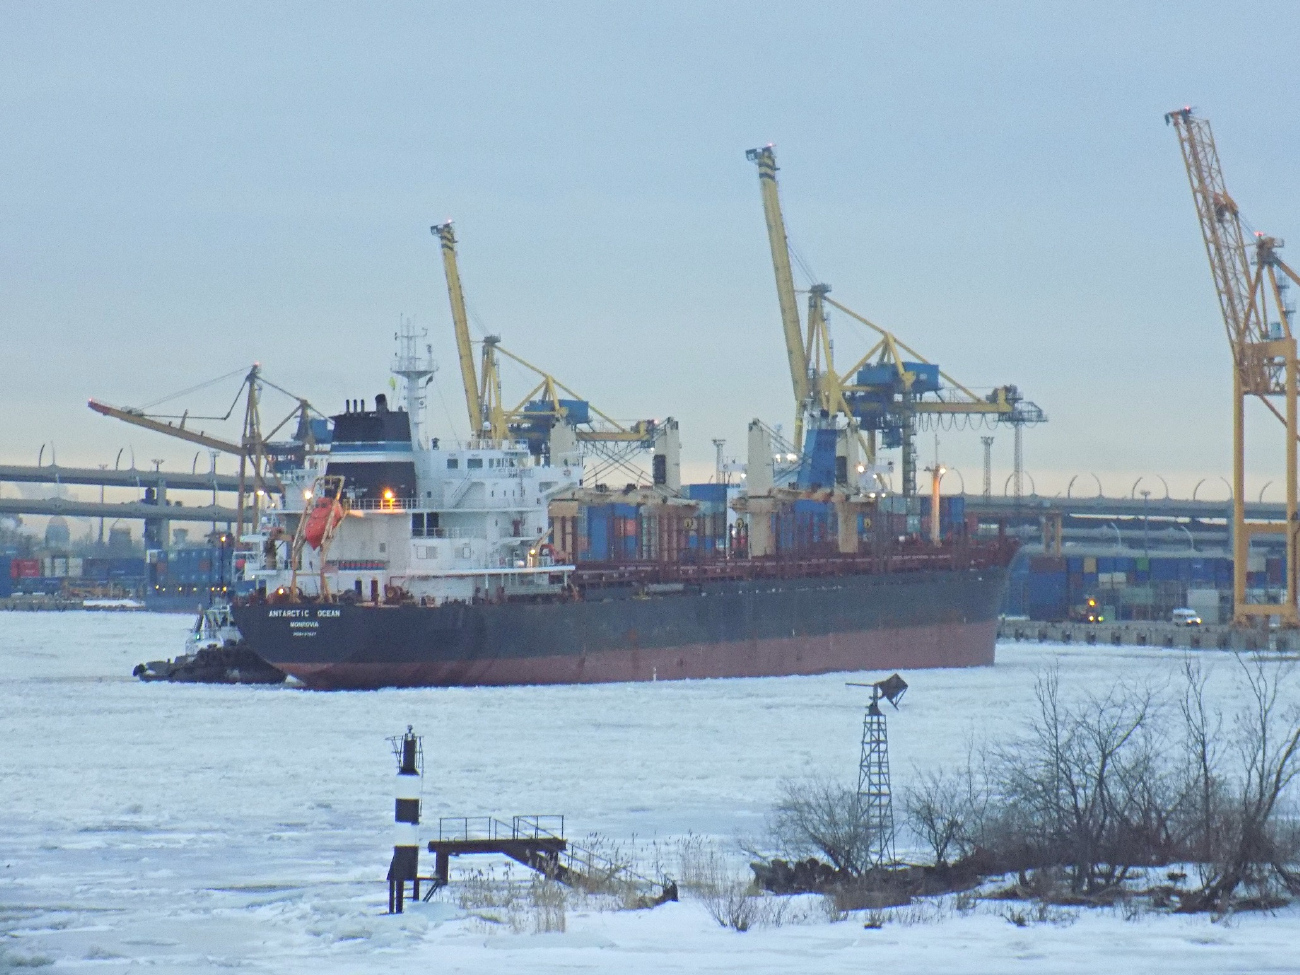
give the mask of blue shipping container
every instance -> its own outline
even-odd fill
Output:
[[[585,559],[596,561],[608,561],[610,557],[610,541],[613,513],[611,505],[587,506],[587,546]]]
[[[727,489],[726,485],[709,483],[691,484],[686,486],[686,495],[689,500],[704,502],[725,507]]]

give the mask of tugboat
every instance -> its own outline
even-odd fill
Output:
[[[132,674],[144,681],[211,683],[277,684],[286,681],[286,674],[266,662],[242,645],[242,637],[233,617],[229,603],[222,601],[215,602],[201,612],[187,637],[183,654],[171,660],[151,661],[136,665]]]

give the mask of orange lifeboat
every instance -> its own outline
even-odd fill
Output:
[[[312,549],[319,549],[328,532],[337,526],[344,516],[342,505],[336,499],[323,497],[315,499],[310,510],[306,516],[307,520],[304,530],[304,539]]]

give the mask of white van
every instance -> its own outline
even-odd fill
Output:
[[[1177,626],[1202,626],[1202,620],[1199,614],[1195,611],[1189,608],[1175,608],[1171,614],[1171,620]]]

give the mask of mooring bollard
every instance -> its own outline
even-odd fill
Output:
[[[414,735],[412,726],[408,726],[406,733],[389,739],[398,762],[398,769],[395,790],[395,831],[393,855],[388,872],[389,892],[389,913],[403,913],[404,905],[405,881],[410,880],[413,886],[413,896],[417,902],[420,896],[418,870],[420,808],[421,783],[423,770],[422,738]]]

